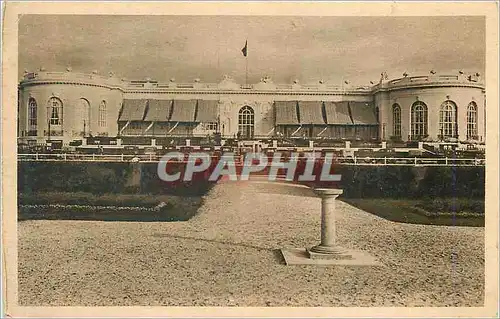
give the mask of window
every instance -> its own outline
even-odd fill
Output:
[[[457,119],[456,106],[454,102],[447,100],[441,104],[439,121],[440,135],[442,137],[457,137]]]
[[[411,110],[411,135],[412,139],[418,139],[427,136],[427,107],[425,103],[418,101],[412,105]]]
[[[477,131],[477,104],[474,102],[470,102],[467,108],[467,138],[468,140],[477,139],[478,132]]]
[[[50,98],[48,103],[49,105],[50,116],[49,121],[50,125],[62,125],[63,119],[63,106],[61,100],[55,97],[51,97],[53,98]]]
[[[217,122],[207,122],[209,123],[204,123],[204,126],[206,130],[217,130]]]
[[[35,99],[33,98],[29,98],[28,105],[28,131],[31,132],[35,131],[36,133],[37,127],[37,103]]]
[[[84,133],[84,134],[89,131],[90,127],[90,104],[87,99],[81,98],[80,98],[78,102],[78,111],[76,112],[77,116],[75,120],[80,131]]]
[[[397,137],[401,137],[401,108],[398,104],[394,104],[393,107],[393,136]]]
[[[238,122],[238,132],[241,138],[252,138],[254,134],[254,112],[252,108],[248,106],[244,106],[244,107],[240,109],[239,113]]]
[[[99,119],[98,121],[99,127],[106,127],[107,123],[106,122],[106,103],[104,100],[100,103],[98,111]]]

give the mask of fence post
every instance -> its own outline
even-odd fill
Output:
[[[357,159],[355,155],[354,158],[354,164],[357,165]]]
[[[152,159],[152,154],[149,154],[149,160],[151,163]]]
[[[414,157],[414,165],[417,166],[417,159],[418,158]]]
[[[64,160],[66,161],[67,160],[67,156],[66,155],[68,154],[64,153]]]
[[[36,153],[36,160],[38,161],[39,160],[38,153]]]
[[[92,157],[92,161],[95,161],[95,155],[93,152]]]
[[[387,165],[387,159],[388,158],[384,157],[384,165]]]
[[[121,156],[121,160],[123,163],[124,159],[124,155],[122,152]]]
[[[448,159],[446,156],[445,161],[445,165],[448,166]]]

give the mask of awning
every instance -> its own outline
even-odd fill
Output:
[[[144,119],[146,121],[168,121],[168,117],[170,112],[172,101],[170,100],[149,100],[148,109],[147,113]]]
[[[118,121],[139,121],[143,120],[145,110],[147,102],[147,100],[143,99],[124,99],[123,104],[122,111]]]
[[[353,123],[349,114],[348,102],[324,102],[327,119],[327,124],[348,125],[352,125]]]
[[[353,119],[354,124],[363,125],[377,125],[378,123],[375,112],[375,109],[373,103],[367,102],[349,102],[349,106],[351,110],[351,114]]]
[[[196,119],[197,122],[202,122],[206,123],[211,122],[217,122],[218,110],[218,101],[216,100],[198,100],[198,107]]]
[[[195,111],[197,100],[173,100],[173,111],[171,116],[170,121],[175,122],[194,122],[195,118]]]
[[[276,115],[276,125],[300,125],[297,117],[297,112],[296,108],[297,102],[295,101],[275,101]]]
[[[322,107],[323,103],[320,101],[299,101],[300,119],[301,124],[320,124],[324,125],[325,123],[323,119],[322,111]]]

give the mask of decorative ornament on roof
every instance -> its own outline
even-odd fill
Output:
[[[175,78],[172,77],[172,79],[171,77],[169,81],[171,82],[175,82]]]
[[[408,75],[407,71],[406,73],[405,71],[403,74],[403,77],[407,77]]]
[[[39,71],[43,71],[42,72],[46,71],[46,68],[42,66],[39,68]]]
[[[299,84],[299,80],[297,79],[296,79],[292,82],[295,84]]]
[[[92,73],[93,74],[98,74],[98,71],[97,70],[93,70]]]
[[[270,77],[271,76],[266,75],[262,78],[261,78],[260,82],[267,83],[272,83],[272,81]]]
[[[195,78],[194,81],[196,83],[200,83],[201,82],[200,78]]]
[[[68,66],[66,69],[67,72],[72,72],[72,67]]]
[[[435,70],[431,70],[430,73],[434,75],[435,73],[436,75],[436,71]]]

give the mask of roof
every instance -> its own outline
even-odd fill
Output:
[[[297,115],[297,101],[275,101],[276,115],[276,125],[298,125],[299,123]]]
[[[147,100],[143,99],[124,99],[121,114],[118,121],[139,121],[143,120],[146,108]]]
[[[325,124],[322,113],[323,102],[319,101],[299,101],[300,119],[300,123],[305,124]]]
[[[353,121],[354,124],[363,125],[375,125],[379,123],[376,116],[375,109],[373,103],[369,102],[349,102],[349,106],[350,108]]]
[[[217,122],[218,110],[218,100],[198,100],[198,107],[197,111],[196,120],[198,122]]]
[[[173,111],[171,116],[170,121],[177,122],[195,122],[195,111],[197,100],[173,100]]]
[[[148,103],[148,110],[146,115],[144,119],[146,121],[168,121],[168,118],[170,113],[172,101],[170,100],[149,100]]]
[[[353,124],[349,112],[348,102],[332,102],[324,102],[326,115],[327,119],[327,124],[348,125]]]

